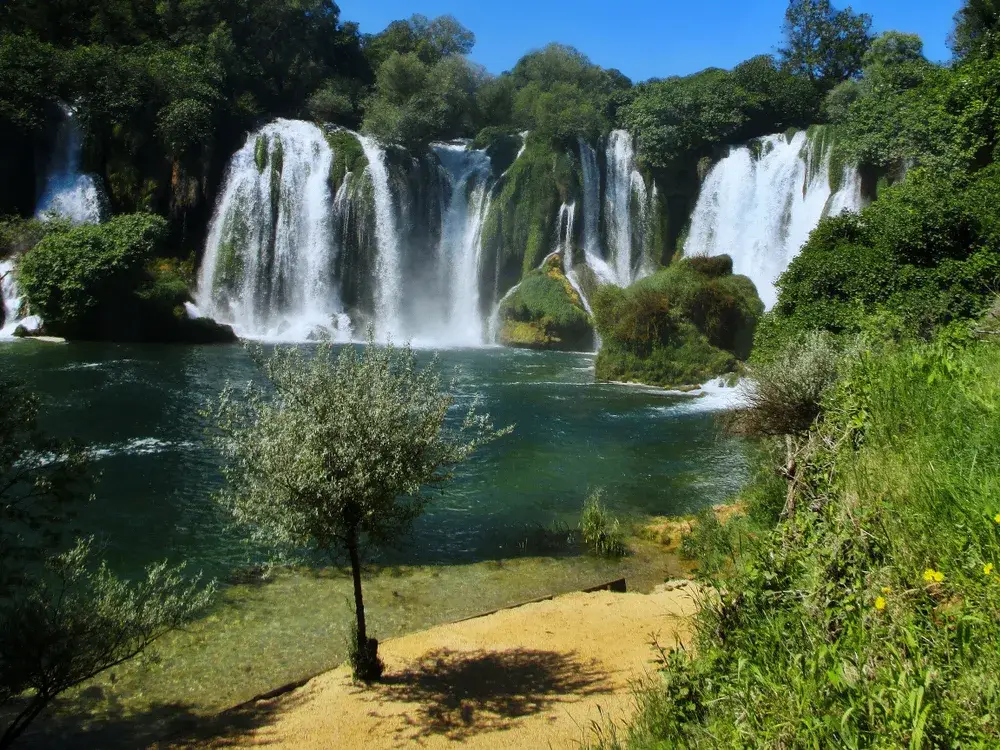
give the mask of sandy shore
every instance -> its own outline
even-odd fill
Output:
[[[364,689],[352,682],[347,666],[325,673],[295,691],[246,709],[242,731],[209,744],[226,747],[327,748],[465,747],[498,748],[576,748],[594,737],[592,725],[625,720],[634,708],[634,684],[655,674],[653,638],[666,647],[688,639],[696,605],[694,585],[667,586],[649,594],[579,593],[503,611],[484,617],[438,627],[384,642],[379,648],[387,667],[383,683]]]

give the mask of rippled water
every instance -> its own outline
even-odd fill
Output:
[[[515,424],[514,433],[486,448],[463,468],[445,495],[432,504],[401,549],[387,553],[382,562],[405,564],[476,562],[528,554],[537,528],[576,524],[584,498],[593,488],[604,487],[608,503],[624,515],[679,514],[722,500],[741,484],[745,469],[738,442],[719,436],[709,401],[638,387],[593,383],[592,355],[531,352],[494,348],[438,352],[443,370],[455,374],[461,402],[478,393],[498,425]],[[226,525],[209,496],[221,483],[217,458],[206,444],[199,408],[218,393],[227,380],[239,383],[259,375],[241,346],[189,347],[16,343],[0,347],[0,361],[31,382],[42,396],[45,427],[88,445],[102,473],[96,502],[83,511],[81,525],[105,539],[109,559],[116,568],[132,571],[158,558],[187,559],[193,567],[219,576],[253,556]],[[419,359],[427,361],[433,353],[418,352]]]

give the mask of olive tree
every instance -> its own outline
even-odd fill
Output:
[[[104,563],[94,565],[91,540],[73,536],[70,521],[73,509],[88,498],[92,475],[84,452],[45,436],[37,429],[37,399],[16,381],[0,376],[0,748],[8,748],[59,694],[140,653],[167,632],[187,622],[207,605],[215,587],[203,587],[181,575],[181,567],[171,568],[162,562],[149,568],[143,581],[132,583],[116,577]]]
[[[337,353],[331,344],[320,344],[313,352],[297,348],[278,348],[268,357],[259,347],[249,350],[262,369],[266,385],[249,384],[239,391],[228,385],[208,414],[217,427],[216,442],[223,456],[227,486],[217,497],[254,540],[277,550],[316,550],[336,564],[348,559],[353,577],[357,640],[352,645],[352,663],[356,677],[371,681],[382,675],[376,640],[368,638],[362,588],[362,561],[368,551],[398,542],[432,497],[452,476],[453,469],[480,446],[508,430],[496,431],[487,415],[477,413],[475,402],[453,425],[448,418],[455,401],[452,389],[442,381],[436,362],[419,369],[410,347],[375,346],[370,336],[366,347],[345,346]]]

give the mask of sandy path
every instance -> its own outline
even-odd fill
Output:
[[[226,747],[329,748],[463,747],[478,748],[577,748],[592,735],[591,724],[626,718],[635,705],[630,684],[654,672],[652,636],[667,647],[689,637],[689,617],[696,609],[692,585],[672,590],[661,589],[651,594],[572,594],[460,623],[441,626],[385,642],[379,648],[387,667],[383,683],[365,690],[353,684],[346,666],[324,674],[290,694],[255,705],[254,712],[270,718],[240,737],[227,737]]]

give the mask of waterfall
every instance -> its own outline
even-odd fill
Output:
[[[487,212],[491,163],[486,151],[472,150],[465,144],[439,144],[432,146],[443,168],[442,190],[447,187],[447,194],[442,201],[441,237],[437,257],[443,288],[435,292],[442,314],[436,321],[433,314],[417,317],[420,338],[429,337],[435,344],[450,346],[476,346],[484,344],[484,323],[481,312],[479,295],[482,227]],[[425,293],[424,309],[432,307]]]
[[[103,196],[94,177],[81,171],[82,137],[76,118],[75,109],[63,104],[64,119],[59,128],[43,192],[38,205],[37,217],[44,218],[53,214],[67,219],[76,224],[101,222],[103,212]]]
[[[647,272],[646,264],[643,260],[643,243],[633,241],[633,219],[640,226],[644,226],[645,216],[632,217],[633,198],[640,211],[645,211],[647,203],[646,187],[641,175],[636,169],[632,137],[626,130],[615,130],[610,134],[606,149],[607,172],[605,198],[605,217],[611,263],[618,286],[628,286]]]
[[[333,202],[328,181],[334,154],[321,130],[311,123],[279,119],[252,134],[232,159],[210,228],[199,281],[198,306],[201,312],[232,325],[241,336],[294,340],[333,335],[342,337],[344,321],[333,275]]]
[[[389,173],[386,165],[385,152],[374,139],[367,136],[357,135],[368,162],[368,171],[373,187],[377,251],[375,289],[375,323],[376,333],[380,340],[399,339],[403,334],[402,308],[403,272],[393,196],[389,183]]]
[[[616,283],[617,277],[615,270],[605,261],[601,246],[599,229],[601,204],[600,199],[600,173],[595,150],[583,138],[579,140],[583,182],[584,253],[587,265],[593,270],[601,283]]]
[[[774,283],[801,248],[822,217],[861,208],[860,179],[855,169],[846,169],[840,190],[832,196],[830,186],[830,150],[800,131],[790,141],[783,135],[768,136],[759,141],[760,153],[756,157],[747,146],[731,149],[729,155],[714,166],[705,178],[693,216],[685,250],[686,255],[731,255],[735,272],[752,278],[765,305],[769,310],[778,299]]]
[[[45,220],[55,217],[69,220],[73,224],[99,223],[104,213],[104,197],[96,179],[92,175],[81,172],[82,138],[73,107],[62,105],[64,118],[58,130],[41,197],[38,203],[36,217]],[[11,337],[19,325],[31,331],[41,327],[42,321],[36,316],[21,317],[22,297],[15,278],[15,258],[0,261],[0,296],[2,296],[3,314],[0,318],[0,339]]]
[[[567,204],[563,203],[560,209],[557,221],[557,225],[559,233],[556,252],[562,254],[563,266],[563,272],[570,284],[580,297],[581,303],[588,313],[592,315],[592,310],[580,284],[579,279],[574,267],[573,258],[573,242],[576,208],[576,203]]]

